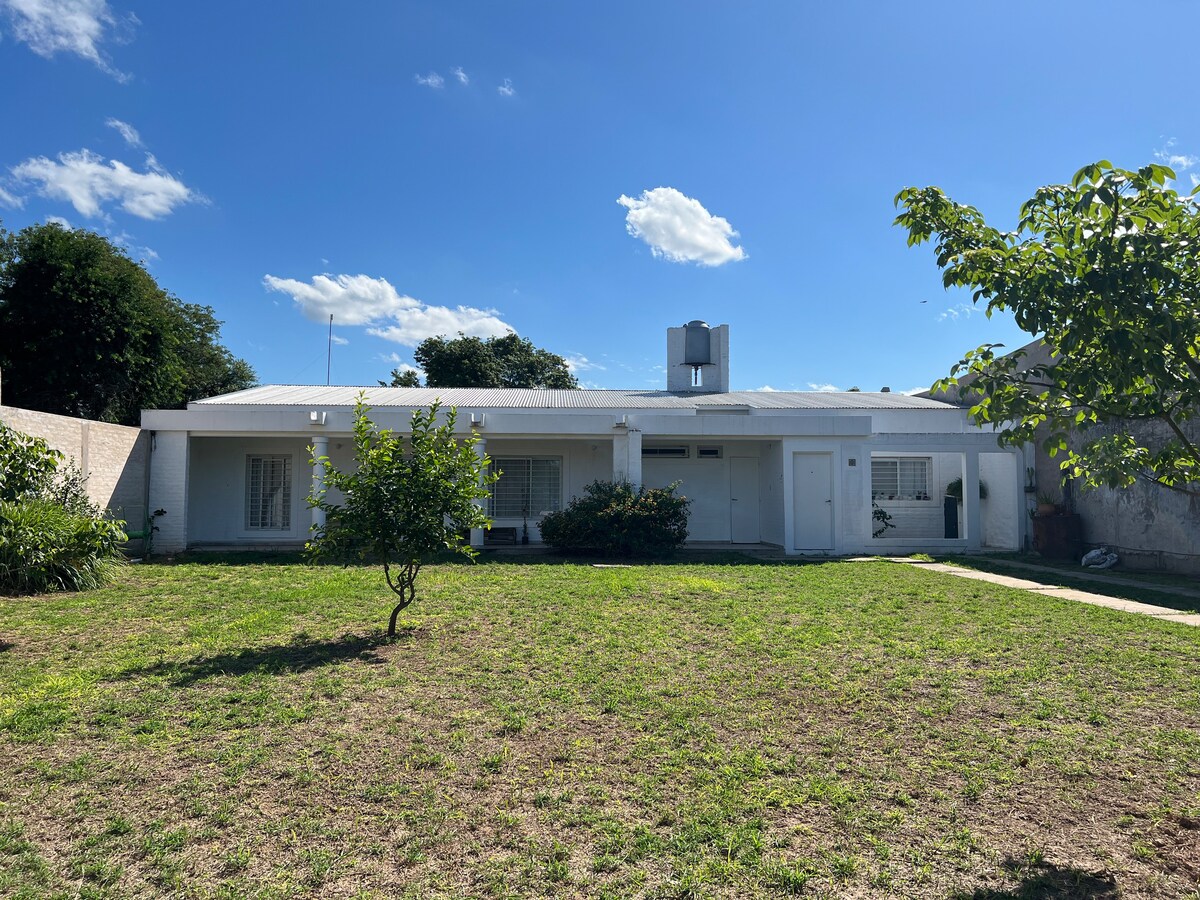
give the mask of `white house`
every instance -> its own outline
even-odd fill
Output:
[[[494,531],[471,536],[477,546],[496,536],[510,537],[527,520],[531,541],[538,542],[537,522],[543,512],[560,508],[594,479],[613,479],[659,487],[675,482],[690,500],[690,542],[737,545],[773,545],[790,554],[835,554],[1020,548],[1024,534],[1022,453],[998,447],[994,435],[970,424],[963,409],[945,403],[888,392],[729,392],[729,329],[696,322],[667,330],[668,390],[452,389],[269,385],[191,403],[185,410],[145,410],[141,425],[153,435],[148,508],[162,510],[154,547],[167,552],[210,546],[283,546],[303,543],[316,514],[304,501],[318,472],[309,465],[313,449],[343,467],[351,464],[352,404],[363,391],[376,422],[395,430],[406,429],[412,411],[437,401],[458,411],[458,427],[481,438],[477,446],[502,472],[490,502]],[[962,510],[945,515],[944,488],[958,477],[964,486]],[[874,538],[873,504],[887,510],[895,527]],[[988,499],[979,501],[979,480],[987,482]]]

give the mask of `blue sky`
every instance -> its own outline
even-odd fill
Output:
[[[174,295],[215,308],[229,349],[251,362],[263,383],[323,383],[328,312],[334,312],[333,383],[367,384],[412,361],[413,345],[429,333],[514,331],[572,360],[583,383],[599,387],[663,387],[666,328],[694,318],[731,325],[733,389],[914,388],[941,377],[967,348],[992,340],[1016,346],[1028,340],[1011,323],[972,312],[967,295],[943,291],[930,248],[909,248],[893,221],[892,197],[905,185],[936,184],[1006,228],[1038,185],[1068,180],[1079,166],[1105,157],[1126,168],[1173,157],[1182,189],[1200,172],[1200,117],[1189,99],[1194,67],[1184,38],[1195,33],[1200,10],[1192,3],[653,3],[209,3],[201,6],[104,0],[0,0],[0,218],[9,230],[55,217],[120,240]]]

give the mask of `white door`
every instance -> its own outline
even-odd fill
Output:
[[[832,458],[830,453],[795,453],[793,459],[794,512],[794,540],[793,545],[795,549],[833,549],[833,519]]]
[[[757,543],[760,539],[759,480],[759,460],[755,458],[742,458],[732,457],[730,461],[730,487],[731,539],[732,543]]]

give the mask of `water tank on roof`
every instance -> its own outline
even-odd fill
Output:
[[[710,328],[703,320],[692,320],[685,325],[685,340],[683,364],[694,367],[712,364],[711,353]]]

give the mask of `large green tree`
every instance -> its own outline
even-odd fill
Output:
[[[174,408],[198,398],[252,386],[256,380],[252,369],[219,343],[219,325],[210,307],[184,303],[160,287],[146,270],[105,237],[82,229],[68,230],[56,224],[39,224],[0,238],[0,366],[5,404],[123,424],[137,424],[142,408]]]
[[[972,420],[999,426],[1002,443],[1017,444],[1042,438],[1051,455],[1063,454],[1063,474],[1081,477],[1088,486],[1127,486],[1141,480],[1200,496],[1200,459],[1195,428],[1200,406],[1200,213],[1195,199],[1172,190],[1173,170],[1154,164],[1129,172],[1103,160],[1078,171],[1070,183],[1042,187],[1021,208],[1016,231],[1001,231],[987,224],[978,209],[953,202],[939,187],[906,188],[897,195],[897,224],[907,229],[909,245],[933,241],[945,287],[965,287],[988,312],[1010,311],[1019,327],[1042,340],[1049,352],[1048,361],[1029,360],[1023,350],[1003,355],[999,344],[986,344],[970,351],[936,387],[947,390],[969,375]]]
[[[344,565],[364,561],[381,563],[388,586],[398,598],[389,619],[388,636],[395,636],[398,614],[416,599],[416,581],[422,566],[436,555],[448,551],[474,558],[475,553],[465,539],[471,529],[491,526],[480,502],[488,497],[498,475],[489,471],[489,459],[474,450],[478,439],[473,433],[461,438],[455,434],[456,412],[452,406],[443,418],[436,403],[426,410],[413,410],[408,434],[379,428],[371,419],[361,395],[355,404],[353,438],[354,464],[342,470],[326,456],[313,460],[324,468],[322,483],[309,498],[309,505],[325,512],[324,525],[316,526],[306,549],[312,561],[334,561]],[[340,502],[330,500],[331,491]]]
[[[483,339],[459,334],[457,338],[434,337],[423,340],[414,353],[416,363],[426,373],[426,384],[430,387],[508,387],[576,389],[579,385],[563,357],[535,346],[529,340],[513,334]]]

